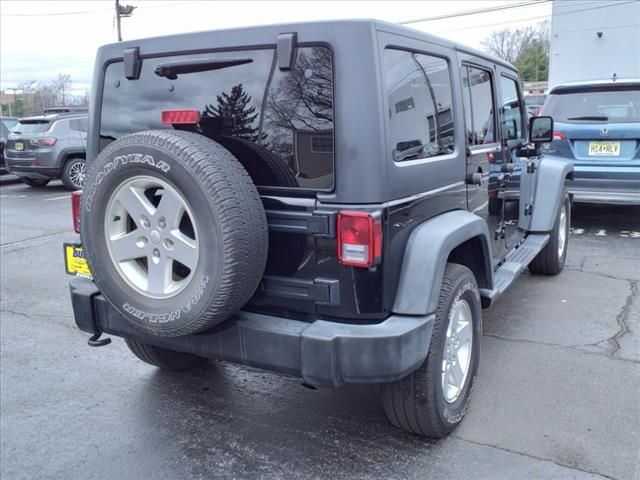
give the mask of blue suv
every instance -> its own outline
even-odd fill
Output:
[[[624,204],[640,204],[640,79],[628,80],[614,80],[583,82],[559,85],[552,89],[543,107],[542,114],[552,116],[554,120],[554,140],[543,149],[547,153],[571,159],[574,164],[575,180],[567,187],[577,202]]]

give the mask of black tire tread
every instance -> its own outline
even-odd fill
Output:
[[[26,177],[19,177],[22,182],[30,187],[35,188],[39,188],[44,187],[51,181],[48,179],[42,179]]]
[[[125,339],[126,344],[133,354],[141,360],[151,365],[167,370],[177,371],[190,369],[206,362],[206,358],[188,353],[175,351],[147,344],[131,339]]]
[[[225,140],[237,143],[255,152],[266,164],[276,179],[278,186],[287,187],[298,187],[299,185],[291,169],[279,159],[269,150],[263,146],[238,137],[225,137]]]

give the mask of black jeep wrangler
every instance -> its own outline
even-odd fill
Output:
[[[186,34],[106,45],[98,50],[93,81],[88,146],[89,170],[83,194],[73,196],[83,242],[66,246],[66,268],[72,274],[71,295],[77,327],[91,334],[90,345],[104,345],[103,333],[121,336],[137,357],[160,368],[185,369],[210,359],[244,364],[297,376],[310,386],[336,386],[352,383],[380,383],[385,411],[394,425],[422,436],[441,437],[452,431],[465,415],[480,357],[482,309],[489,307],[527,266],[533,273],[556,274],[564,268],[571,208],[564,181],[573,174],[569,163],[539,156],[527,130],[526,112],[517,72],[510,64],[433,36],[378,21],[342,21],[283,25]],[[493,172],[507,178],[518,163],[520,195],[508,197],[498,212],[489,210],[488,178]],[[531,127],[539,143],[551,139],[552,119],[540,116]],[[496,157],[511,159],[500,165],[490,160]]]

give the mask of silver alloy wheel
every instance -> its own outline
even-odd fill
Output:
[[[559,223],[558,242],[558,257],[562,259],[565,249],[566,245],[567,229],[567,217],[566,204],[563,203],[560,213]]]
[[[464,387],[470,367],[473,339],[473,328],[471,307],[466,300],[458,299],[452,306],[449,313],[449,323],[447,329],[442,364],[442,387],[445,399],[449,403],[456,402]]]
[[[149,176],[137,176],[127,180],[116,189],[111,196],[107,205],[105,220],[105,228],[108,251],[117,270],[125,281],[138,292],[150,298],[169,298],[183,290],[191,281],[199,261],[199,245],[197,231],[191,209],[183,195],[168,183],[158,178]]]
[[[86,161],[75,162],[70,168],[69,171],[69,178],[72,184],[76,187],[80,189],[84,187],[86,175]]]

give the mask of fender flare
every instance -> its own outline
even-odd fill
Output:
[[[71,158],[75,158],[81,156],[86,158],[86,152],[83,148],[73,147],[67,147],[60,152],[59,157],[60,161],[59,162],[60,168],[63,168],[65,163]]]
[[[573,179],[573,164],[569,161],[561,159],[545,156],[540,162],[538,167],[533,212],[529,231],[534,232],[548,232],[553,230],[558,210],[563,201],[565,192],[565,182],[567,178]]]
[[[406,244],[396,296],[392,312],[413,315],[425,315],[436,311],[447,260],[454,249],[469,240],[478,238],[482,249],[484,277],[477,280],[481,288],[493,288],[493,276],[489,235],[487,224],[482,218],[468,211],[458,210],[442,214],[424,222],[413,230]]]

